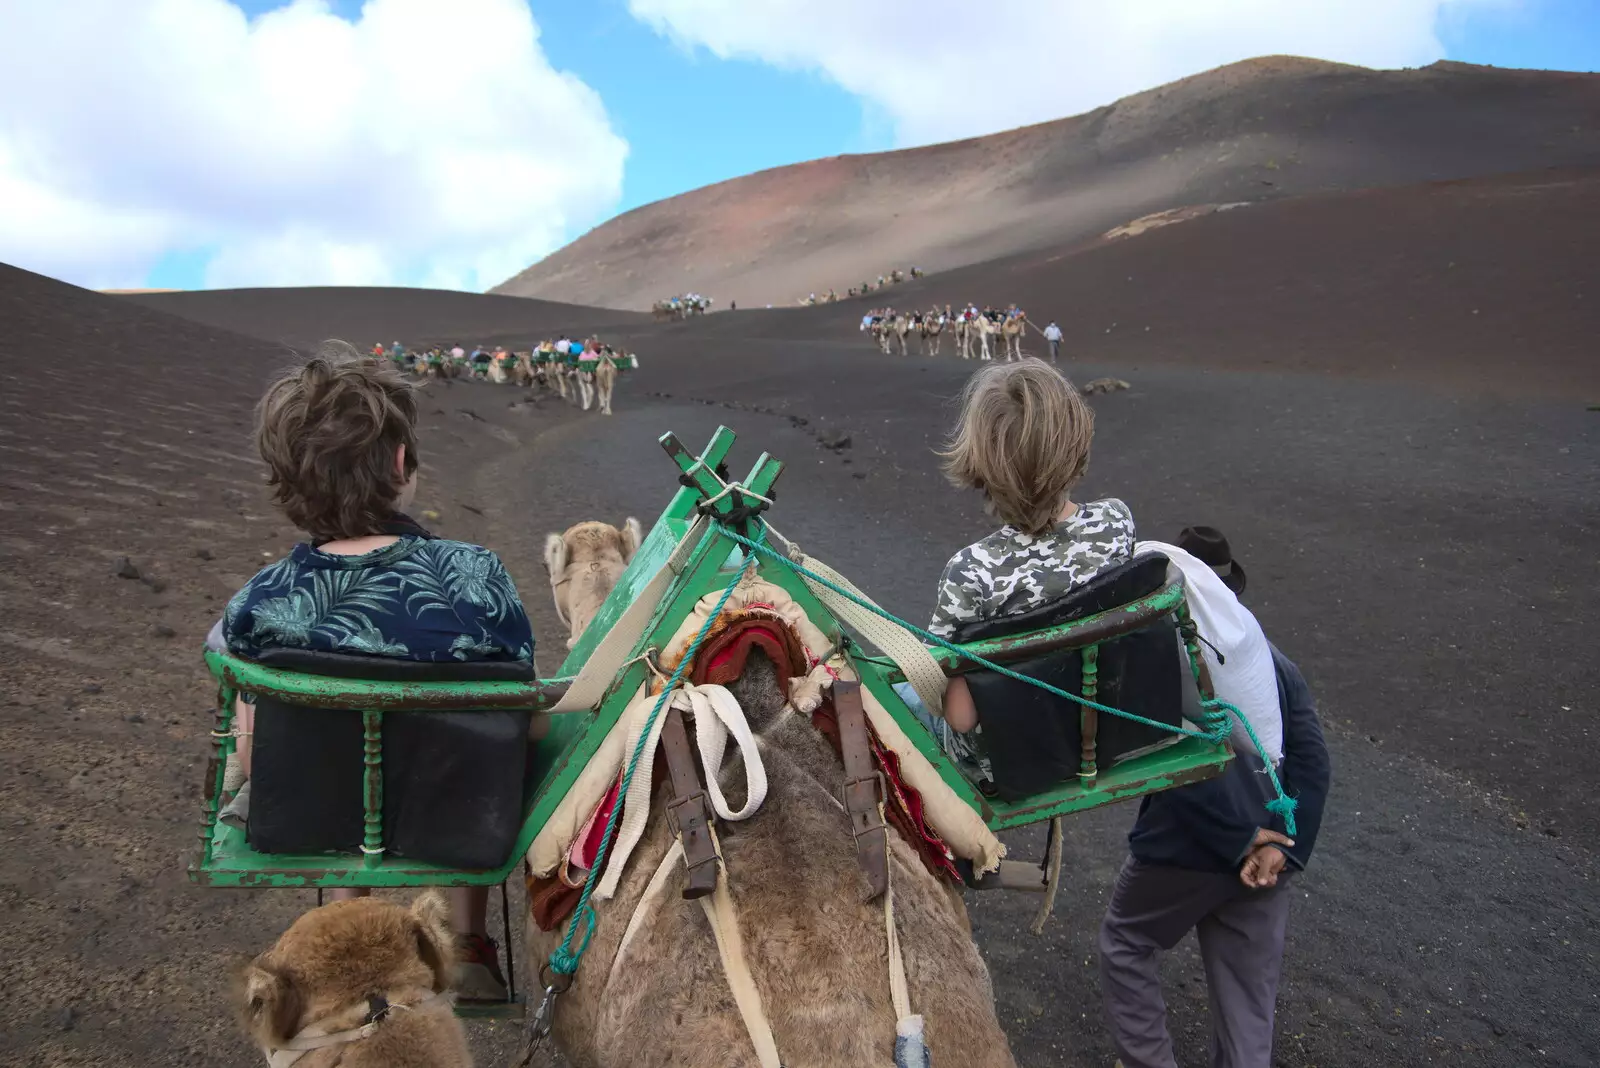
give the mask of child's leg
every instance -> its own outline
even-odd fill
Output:
[[[461,888],[451,888],[447,891],[451,912],[452,924],[458,934],[470,934],[487,936],[487,908],[490,891],[489,887],[465,887]]]

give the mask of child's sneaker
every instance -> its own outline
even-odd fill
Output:
[[[499,966],[498,950],[494,941],[486,936],[477,934],[468,934],[462,937],[454,979],[454,985],[459,999],[470,1001],[504,1001],[508,999],[508,989]]]

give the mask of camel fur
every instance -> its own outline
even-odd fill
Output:
[[[470,1068],[472,1063],[464,1031],[449,1002],[441,999],[413,1011],[402,1006],[417,1005],[448,988],[457,946],[448,924],[446,900],[436,891],[427,891],[408,908],[388,900],[371,897],[329,904],[302,915],[272,947],[245,966],[237,977],[234,999],[243,1028],[264,1053],[278,1048],[306,1028],[316,1024],[326,1034],[360,1027],[369,1011],[369,998],[378,994],[394,1007],[368,1037],[307,1052],[295,1063],[298,1068]]]
[[[600,413],[608,416],[612,414],[612,401],[614,388],[618,375],[618,370],[611,357],[603,357],[594,375]]]
[[[563,533],[547,535],[544,557],[557,610],[569,626],[568,648],[572,647],[604,602],[643,540],[642,528],[636,518],[629,517],[620,529],[602,522],[590,521],[576,524]]]
[[[848,816],[837,800],[844,772],[825,738],[786,700],[784,682],[760,650],[751,652],[742,677],[730,686],[757,736],[769,785],[764,806],[746,822],[719,822],[717,831],[749,967],[784,1065],[795,1068],[891,1063],[896,1023],[890,991],[883,901],[863,902],[867,884],[857,864]],[[699,901],[683,901],[684,871],[676,860],[661,892],[634,913],[673,839],[664,811],[664,789],[659,791],[650,822],[613,900],[597,904],[597,928],[574,985],[558,1002],[552,1037],[575,1068],[755,1068],[756,1057]],[[990,976],[974,944],[961,893],[929,872],[910,845],[891,830],[889,851],[894,910],[907,971],[912,1011],[924,1016],[933,1063],[971,1068],[1015,1068],[995,1012]],[[544,932],[528,925],[529,960],[544,960],[559,943],[564,931]],[[745,791],[742,770],[726,765],[719,777],[731,806],[743,806]],[[617,952],[631,917],[638,924],[621,956]]]

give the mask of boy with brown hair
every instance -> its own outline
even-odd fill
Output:
[[[415,494],[419,462],[415,389],[403,376],[342,342],[325,342],[311,360],[274,381],[259,406],[256,439],[276,505],[310,538],[253,577],[231,600],[210,641],[248,659],[276,647],[437,662],[493,660],[532,662],[534,642],[531,626],[511,578],[494,552],[476,545],[436,538],[403,513]],[[486,925],[487,888],[451,890],[452,909],[464,950],[457,983],[464,998],[498,1000],[507,995]],[[248,776],[254,709],[242,701],[238,709],[240,762]],[[365,891],[337,890],[334,899],[363,895]]]

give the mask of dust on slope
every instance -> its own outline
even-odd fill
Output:
[[[519,297],[400,287],[286,287],[198,291],[165,291],[123,295],[127,301],[261,339],[306,350],[326,338],[342,338],[361,348],[399,340],[408,345],[501,343],[522,347],[564,331],[573,337],[619,325],[647,321],[647,315]]]
[[[897,265],[940,271],[1082,239],[1139,216],[1185,205],[1260,199],[1568,165],[1600,163],[1600,76],[1496,69],[1443,62],[1421,70],[1377,71],[1292,57],[1268,57],[1224,67],[1130,97],[1085,115],[969,140],[886,153],[828,158],[741,177],[645,206],[617,217],[496,288],[495,292],[641,309],[665,295],[694,290],[748,307],[789,304],[810,292],[843,291]]]
[[[8,919],[0,931],[0,1062],[10,1065],[241,1065],[257,1058],[233,1023],[225,994],[232,963],[267,946],[313,898],[309,892],[228,892],[188,886],[183,869],[196,840],[207,731],[215,692],[196,655],[206,630],[247,578],[299,538],[268,502],[250,440],[252,409],[269,377],[297,357],[282,348],[0,265],[0,649],[0,910]],[[507,406],[518,394],[487,386],[433,386],[422,391],[423,476],[419,507],[443,512],[440,533],[478,540],[498,505],[487,488],[447,476],[487,457],[513,456],[541,425],[566,417],[529,405]],[[535,552],[504,555],[525,589],[538,590]],[[485,1025],[472,1026],[479,1057],[498,1037]]]
[[[868,349],[858,326],[863,311],[887,300],[904,310],[963,304],[1022,305],[1038,329],[1054,318],[1062,329],[1065,358],[1116,367],[1128,379],[1142,366],[1177,364],[1199,369],[1287,370],[1417,382],[1508,394],[1574,395],[1588,404],[1600,400],[1600,367],[1592,343],[1600,333],[1600,300],[1591,266],[1600,238],[1600,169],[1570,169],[1299,198],[1214,213],[1125,238],[1060,246],[940,274],[897,287],[888,294],[822,307],[710,317],[689,331],[696,337],[747,336],[807,342],[847,339]],[[1046,350],[1037,330],[1030,331],[1024,348],[1036,355]],[[952,337],[940,346],[946,358],[955,350]]]

